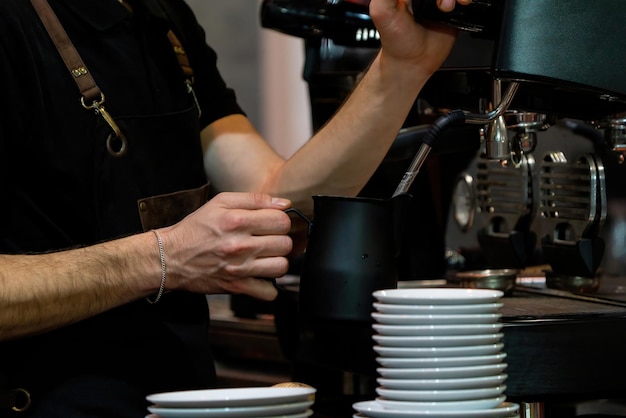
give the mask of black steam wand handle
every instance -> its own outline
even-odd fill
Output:
[[[451,126],[463,124],[466,120],[465,113],[461,110],[454,110],[438,118],[431,126],[425,136],[421,145],[407,170],[403,176],[392,197],[395,197],[401,194],[407,193],[429,153],[434,143],[442,134],[444,130]]]

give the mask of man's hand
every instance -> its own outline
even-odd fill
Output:
[[[369,9],[370,15],[380,34],[383,54],[386,58],[413,63],[423,72],[429,75],[435,72],[445,60],[454,42],[457,30],[448,26],[434,23],[428,25],[416,23],[415,19],[412,13],[410,0],[371,0]],[[472,0],[438,0],[440,10],[445,11],[452,11],[456,4],[469,4]]]
[[[209,294],[222,293],[245,294],[264,300],[271,300],[277,295],[270,279],[283,276],[288,271],[288,261],[286,257],[292,250],[292,241],[288,234],[292,225],[289,216],[283,211],[290,206],[289,200],[273,198],[267,194],[243,193],[221,193],[176,225],[160,230],[167,259],[168,290],[176,289]]]

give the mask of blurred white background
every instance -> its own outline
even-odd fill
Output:
[[[235,89],[239,101],[249,117],[257,128],[274,148],[283,156],[288,157],[310,137],[312,133],[308,91],[306,82],[302,78],[302,71],[304,63],[304,45],[301,39],[279,33],[273,30],[262,28],[260,22],[260,10],[261,0],[186,0],[195,12],[205,30],[208,44],[218,52],[218,66],[228,85]]]

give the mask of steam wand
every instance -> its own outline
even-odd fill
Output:
[[[438,118],[432,125],[426,134],[421,145],[416,154],[409,167],[403,176],[392,197],[394,197],[407,192],[413,182],[430,151],[434,142],[449,125],[461,124],[465,122],[465,113],[461,110],[454,110]]]
[[[443,131],[451,125],[455,125],[464,123],[481,124],[485,124],[503,115],[511,103],[519,85],[517,82],[512,82],[507,88],[499,105],[493,111],[483,114],[477,114],[466,112],[462,110],[454,110],[440,117],[434,122],[425,136],[422,143],[409,167],[403,176],[392,197],[407,193],[429,153],[436,139],[440,137]]]

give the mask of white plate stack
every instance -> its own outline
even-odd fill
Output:
[[[304,418],[311,416],[314,412],[310,409],[313,404],[316,390],[310,387],[250,387],[248,388],[218,389],[198,390],[160,393],[149,395],[146,399],[154,405],[148,407],[150,414],[145,418],[211,418],[244,417]]]
[[[426,417],[449,418],[482,417],[518,417],[519,405],[505,401],[506,355],[503,349],[500,314],[502,292],[498,290],[447,288],[405,288],[374,291],[374,349],[377,354],[378,396],[375,400],[355,403],[353,407],[358,413],[354,417],[389,418],[406,417],[419,418]]]

